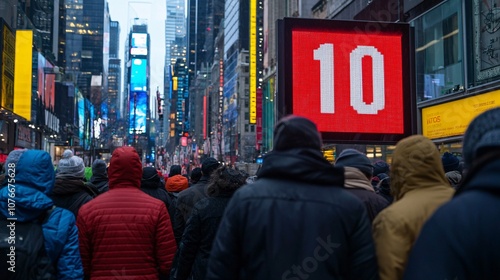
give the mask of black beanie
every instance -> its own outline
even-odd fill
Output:
[[[458,158],[454,155],[448,152],[445,152],[442,157],[442,162],[444,169],[445,173],[452,171],[458,171],[460,166],[460,162]]]
[[[171,177],[176,175],[180,175],[182,170],[182,167],[179,165],[172,165],[170,169],[170,171],[168,175],[168,177]]]
[[[202,163],[201,170],[203,175],[210,176],[213,171],[217,169],[220,165],[219,161],[212,157],[207,157]]]
[[[144,167],[143,169],[142,180],[145,181],[150,181],[159,182],[160,180],[160,178],[156,169],[152,167]]]
[[[340,154],[336,160],[335,166],[340,167],[353,167],[358,169],[365,174],[369,176],[373,176],[373,168],[371,162],[366,155],[354,149],[344,149]]]
[[[322,143],[321,136],[315,124],[309,119],[302,117],[293,115],[289,115],[281,119],[276,125],[274,129],[274,140],[273,149],[277,151],[283,151],[295,148],[311,148],[321,150]]]

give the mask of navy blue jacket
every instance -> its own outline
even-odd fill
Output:
[[[500,224],[497,219],[500,215],[500,160],[496,159],[487,163],[478,170],[469,172],[466,180],[453,199],[437,210],[424,226],[411,252],[404,279],[500,279],[500,242],[498,242],[500,233]]]
[[[324,158],[319,150],[305,149],[292,150],[269,153],[266,157],[255,182],[239,189],[229,201],[212,247],[206,279],[364,279],[378,279],[378,272],[370,225],[366,210],[362,202],[343,188],[344,180],[343,169],[334,167]]]
[[[15,165],[15,176],[11,177],[16,181],[9,186],[4,186],[0,191],[0,215],[4,217],[10,217],[7,205],[9,194],[12,193],[9,189],[15,188],[15,217],[19,222],[30,221],[35,219],[54,205],[53,201],[48,197],[54,186],[55,177],[51,158],[49,154],[43,151],[37,150],[28,150],[22,154],[19,160]],[[66,279],[70,280],[83,279],[83,271],[79,249],[78,234],[74,215],[70,211],[56,206],[47,221],[43,226],[43,232],[46,250],[52,262],[57,270],[57,279]],[[4,166],[7,174],[11,173],[8,166]]]

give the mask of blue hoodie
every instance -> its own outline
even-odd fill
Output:
[[[15,177],[9,177],[15,179],[15,198],[15,217],[18,222],[30,221],[36,218],[54,205],[53,201],[49,198],[48,194],[52,191],[55,180],[54,171],[51,158],[49,154],[40,150],[26,150],[22,154],[17,162],[12,162],[15,166],[9,166],[9,160],[7,160],[5,167],[7,177],[15,168]],[[57,269],[57,279],[83,279],[83,270],[79,251],[78,234],[74,215],[69,211],[62,208],[55,208],[46,222],[43,226],[43,231],[47,253]],[[8,210],[7,203],[9,196],[9,189],[4,186],[0,191],[0,215],[7,217],[11,217]]]

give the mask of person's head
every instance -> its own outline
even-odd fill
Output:
[[[177,175],[181,175],[182,169],[183,168],[179,165],[172,165],[169,172],[168,177],[171,177]]]
[[[210,196],[231,196],[239,187],[243,186],[246,182],[246,178],[243,173],[228,166],[222,166],[213,172],[207,187],[207,194]]]
[[[377,176],[379,174],[383,173],[388,174],[390,169],[390,166],[385,161],[381,160],[377,160],[372,164],[373,168],[373,176]]]
[[[370,180],[373,175],[373,168],[371,162],[366,155],[354,149],[344,149],[337,158],[335,162],[335,167],[351,167],[355,168],[359,170]]]
[[[84,179],[85,175],[85,166],[82,158],[75,156],[71,150],[65,150],[62,155],[59,161],[57,169],[57,173],[56,178],[67,178]]]
[[[42,191],[46,196],[50,194],[53,188],[55,180],[54,170],[51,157],[47,152],[40,150],[32,150],[22,149],[20,150],[14,150],[9,153],[4,165],[8,175],[10,170],[14,172],[16,184],[25,186]]]
[[[304,117],[292,115],[288,115],[279,120],[275,126],[273,134],[274,136],[273,151],[284,151],[297,148],[309,148],[317,150],[321,150],[322,143],[321,136],[316,125],[310,120]]]
[[[441,158],[445,174],[446,173],[453,171],[460,171],[460,160],[454,155],[448,152],[445,152],[442,156]]]
[[[212,157],[209,157],[202,161],[201,171],[204,176],[211,176],[212,173],[221,165],[219,161]]]
[[[444,169],[441,162],[441,156],[435,144],[429,139],[422,135],[413,135],[400,140],[396,145],[394,150],[390,173],[391,183],[391,191],[395,200],[399,200],[406,192],[419,188],[429,188],[439,186],[450,186],[445,176]]]
[[[201,168],[197,167],[191,171],[190,180],[192,184],[194,184],[198,182],[202,176],[202,173]]]
[[[137,152],[133,147],[127,146],[116,148],[113,152],[108,169],[109,185],[110,189],[114,188],[118,186],[131,186],[139,188],[140,186],[142,175],[142,164],[139,156]]]
[[[95,178],[107,178],[107,166],[106,162],[100,159],[95,159],[92,165],[92,177]]]
[[[141,188],[157,188],[162,185],[160,185],[160,178],[156,169],[152,167],[144,167],[141,182]]]
[[[465,133],[463,141],[463,153],[464,165],[466,169],[470,169],[474,162],[485,155],[489,152],[500,149],[500,108],[495,108],[482,113],[473,120],[469,125]]]

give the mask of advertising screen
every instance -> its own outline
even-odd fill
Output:
[[[131,68],[131,72],[130,85],[131,91],[147,91],[147,60],[145,59],[138,59],[134,58],[133,60],[132,58]]]
[[[147,33],[132,33],[131,38],[131,49],[130,51],[131,55],[147,55]]]
[[[410,42],[410,26],[405,23],[386,23],[286,18],[279,23],[281,36],[278,59],[280,73],[279,78],[278,96],[279,111],[282,115],[293,114],[307,117],[316,123],[325,142],[375,143],[394,143],[415,131],[415,126],[412,121],[414,112],[414,96],[410,78],[411,53]]]
[[[78,118],[78,135],[79,139],[84,139],[85,117],[84,119],[85,106],[85,102],[83,97],[81,93],[79,91],[77,94]]]
[[[134,133],[137,135],[146,133],[146,127],[148,104],[148,99],[147,92],[143,91],[131,91],[130,98],[130,123],[129,132],[132,136]]]

